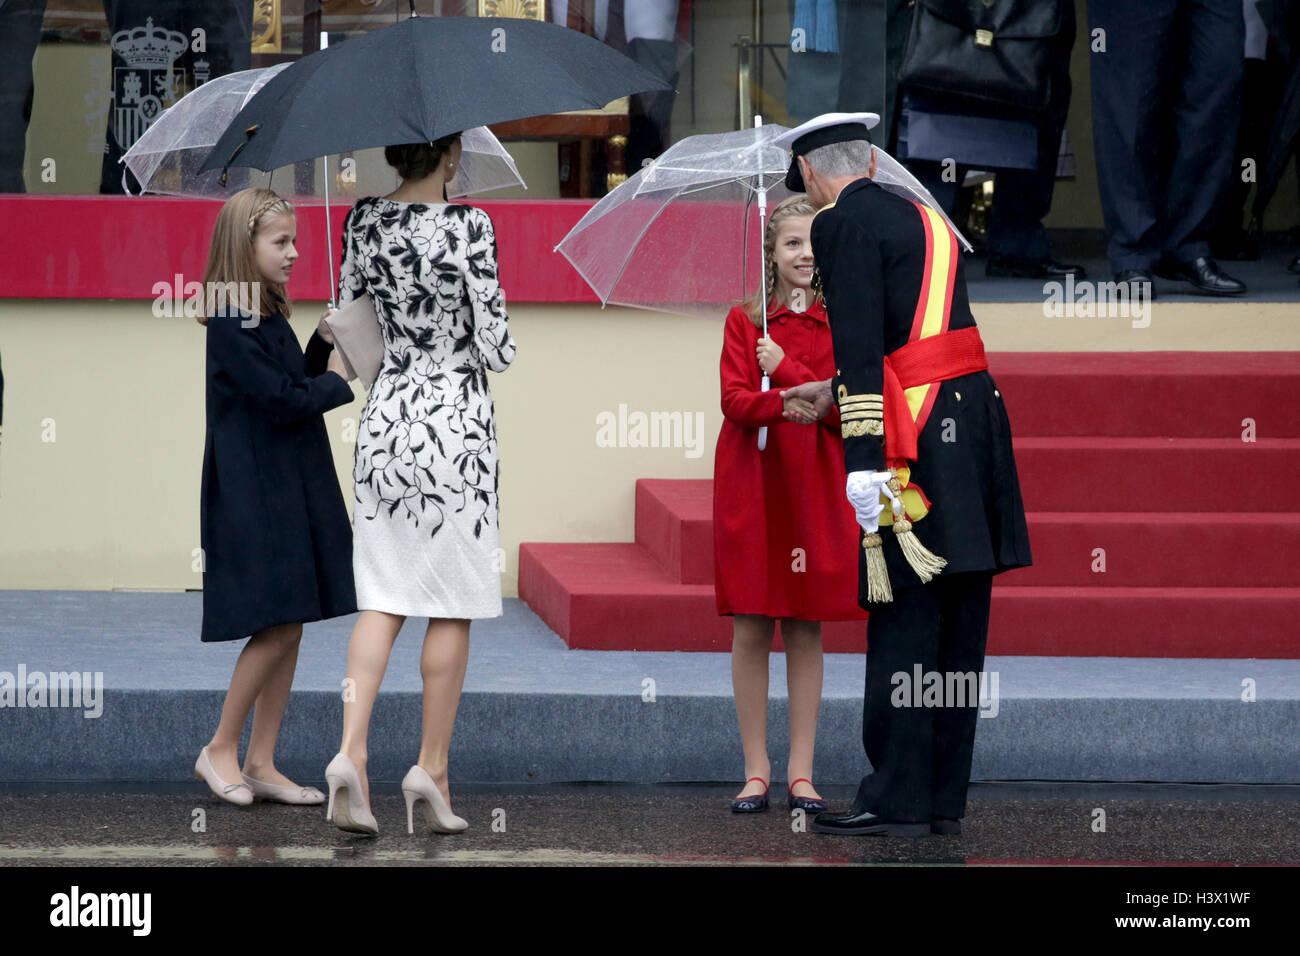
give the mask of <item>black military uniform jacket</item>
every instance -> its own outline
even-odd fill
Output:
[[[837,370],[831,386],[841,413],[846,472],[885,470],[884,424],[880,414],[886,356],[909,342],[925,324],[945,320],[948,332],[973,327],[962,264],[953,234],[940,217],[864,177],[847,184],[834,202],[816,213],[811,228],[811,241],[826,300]],[[986,370],[940,382],[929,394],[928,411],[917,439],[917,460],[911,464],[910,478],[930,500],[930,509],[912,529],[921,543],[948,562],[943,574],[1002,571],[1032,563],[1008,419],[997,385]],[[918,586],[922,583],[903,557],[893,534],[881,527],[892,588]],[[859,547],[860,605],[867,606],[865,561]],[[926,300],[917,308],[924,288]]]

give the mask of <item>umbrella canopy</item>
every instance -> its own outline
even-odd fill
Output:
[[[751,129],[686,137],[601,199],[555,247],[585,279],[603,302],[699,317],[723,318],[732,305],[755,292],[761,279],[760,194],[774,205],[790,194],[782,182],[789,164],[789,151],[771,143],[788,129],[778,125],[766,125]],[[877,167],[874,179],[884,188],[939,211],[968,252],[972,248],[924,187],[893,157],[876,146]]]
[[[342,170],[337,156],[327,166],[335,171],[326,196],[324,176],[296,180],[293,166],[268,172],[249,169],[236,170],[223,185],[219,171],[202,169],[204,160],[237,113],[270,79],[291,65],[287,63],[224,75],[201,85],[163,112],[121,159],[147,193],[224,199],[248,185],[273,189],[296,204],[351,202],[361,195],[391,192],[400,183],[395,171],[380,159],[367,166],[364,182]],[[462,133],[462,159],[448,187],[449,199],[505,187],[525,185],[509,152],[486,127],[474,127]]]
[[[626,94],[671,89],[664,80],[598,40],[554,24],[517,18],[415,17],[303,57],[270,80],[248,102],[216,144],[202,168],[253,167],[267,171],[296,161],[357,149],[409,142],[427,142],[476,126],[577,109],[600,108]]]
[[[733,304],[754,292],[761,279],[762,239],[757,197],[761,188],[773,204],[790,195],[782,183],[788,160],[787,152],[769,143],[787,128],[769,125],[735,132],[690,136],[678,142],[596,203],[555,248],[573,265],[606,305],[610,303],[686,315],[722,319]]]

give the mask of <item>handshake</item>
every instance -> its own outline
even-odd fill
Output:
[[[878,531],[879,517],[883,510],[882,494],[888,498],[895,513],[902,514],[902,502],[887,485],[892,475],[887,471],[855,471],[847,475],[846,495],[855,512],[859,525],[869,534]],[[800,423],[809,423],[821,419],[832,407],[831,379],[806,383],[781,391],[784,419]]]
[[[809,382],[780,391],[783,402],[783,415],[786,420],[805,424],[817,421],[829,411],[833,403],[830,384],[832,380]]]

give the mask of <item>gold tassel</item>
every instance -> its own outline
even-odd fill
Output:
[[[927,549],[912,532],[913,523],[904,512],[900,514],[896,513],[893,523],[893,527],[901,552],[923,583],[927,583],[946,566],[946,560]],[[890,468],[891,477],[888,483],[891,491],[901,501],[902,490],[896,469]]]
[[[863,545],[866,561],[868,592],[868,601],[872,603],[889,603],[893,601],[887,566],[883,554],[883,544],[881,536],[876,533],[866,533],[863,538]]]
[[[912,532],[912,522],[905,516],[895,516],[893,526],[902,554],[924,584],[927,583],[946,566],[946,560],[927,549]]]

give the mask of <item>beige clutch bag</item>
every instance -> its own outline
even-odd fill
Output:
[[[333,337],[334,347],[349,372],[348,381],[358,377],[367,390],[372,387],[381,365],[385,349],[381,328],[369,294],[364,292],[359,297],[340,309],[321,319],[320,326],[328,328]]]

